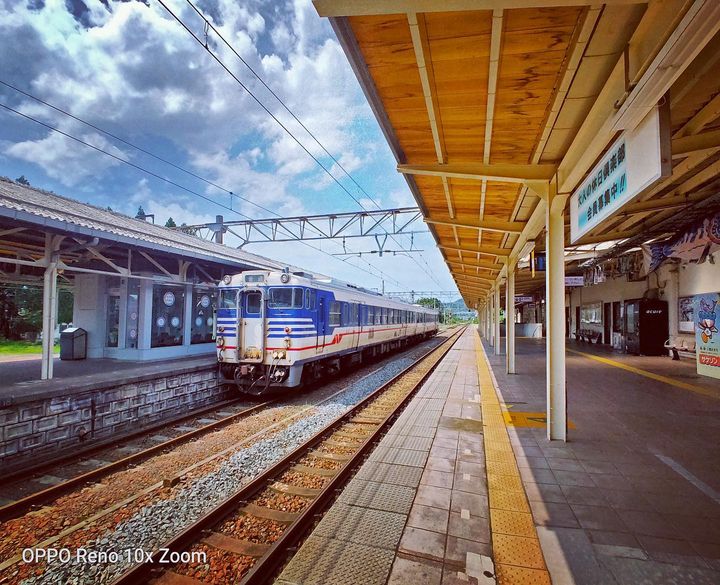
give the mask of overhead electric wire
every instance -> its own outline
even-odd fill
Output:
[[[1,84],[64,115],[143,153],[148,155],[218,189],[227,193],[232,197],[236,197],[260,209],[277,217],[282,217],[280,214],[226,188],[181,166],[151,152],[71,113],[63,109],[0,79]],[[306,242],[301,242],[307,246],[326,255],[332,255]],[[398,281],[392,279],[382,270],[373,266],[381,276],[387,277],[400,285]],[[250,220],[254,219],[237,211],[240,216]],[[286,228],[280,225],[290,236],[294,235]],[[213,200],[212,202],[224,208],[227,208]],[[370,262],[363,260],[367,265],[372,266]],[[320,235],[323,234],[318,230],[314,231]],[[230,211],[236,211],[231,206]],[[349,264],[353,266],[363,269],[353,264]]]
[[[87,147],[112,158],[122,163],[130,166],[140,171],[211,203],[249,220],[253,219],[239,211],[214,200],[202,194],[130,161],[92,144],[31,116],[0,102],[0,107],[7,110]],[[378,279],[378,275],[364,268],[351,263],[346,259],[338,258],[329,253],[306,242],[300,242],[305,245],[328,256],[347,263],[348,265],[367,273]],[[379,274],[386,276],[390,280],[402,287],[400,282],[387,275],[378,269]],[[372,266],[369,262],[365,261],[368,265]]]
[[[252,74],[280,104],[284,109],[301,127],[337,166],[352,182],[373,204],[377,209],[382,210],[381,206],[375,200],[358,182],[352,175],[342,164],[320,141],[316,136],[298,117],[287,105],[284,101],[268,84],[260,75],[237,51],[225,38],[205,15],[193,4],[192,0],[186,0],[187,3],[205,23],[246,67]],[[421,258],[427,268],[432,279],[439,285],[441,284],[434,278],[430,266],[421,254]],[[353,199],[363,210],[368,211],[359,200],[350,195]],[[394,236],[385,230],[397,245],[401,245]],[[413,261],[421,268],[416,259],[412,257]],[[243,86],[249,94],[250,93],[248,89]]]
[[[348,196],[364,210],[367,211],[360,201],[347,188],[293,133],[249,88],[210,48],[207,43],[198,37],[183,20],[172,11],[163,0],[156,0],[197,42],[247,93],[287,134]],[[223,42],[253,73],[290,114],[328,155],[346,174],[350,175],[337,160],[307,128],[277,95],[246,62],[200,11],[190,2],[186,0],[209,28],[213,30]],[[362,192],[380,209],[382,208],[358,185]],[[440,285],[430,270],[427,274],[439,285]],[[385,230],[397,244],[401,245],[394,237]],[[415,258],[411,258],[422,270],[422,268]],[[350,177],[356,185],[357,181]]]

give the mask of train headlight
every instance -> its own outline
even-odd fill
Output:
[[[225,341],[224,337],[220,336],[218,336],[216,340],[216,343],[217,347],[221,348],[225,345]]]
[[[227,285],[229,285],[230,284],[232,280],[232,276],[230,275],[225,275],[223,278],[223,282]]]
[[[284,330],[285,330],[285,332],[289,334],[290,333],[292,332],[292,328],[288,326],[286,326]]]
[[[282,283],[288,283],[290,279],[290,275],[287,273],[283,273],[280,275],[280,279]]]
[[[221,325],[220,324],[217,328],[218,333],[219,332],[223,332],[225,329],[225,327]]]

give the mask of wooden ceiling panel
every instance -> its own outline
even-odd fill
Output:
[[[531,33],[554,28],[570,28],[574,27],[583,10],[581,7],[574,8],[560,7],[556,8],[548,7],[542,7],[538,8],[509,10],[505,11],[505,22],[504,29],[506,33],[521,32]],[[531,45],[527,46],[529,51],[538,51],[537,47]]]
[[[461,39],[464,37],[473,37],[479,35],[490,35],[492,27],[492,11],[466,11],[464,12],[430,13],[425,14],[428,38],[432,41],[442,39]]]
[[[348,18],[351,27],[358,42],[363,47],[363,55],[365,55],[365,46],[382,46],[400,43],[412,43],[408,21],[405,14],[388,15],[366,16]]]

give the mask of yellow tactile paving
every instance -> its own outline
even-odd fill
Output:
[[[518,511],[495,509],[491,508],[490,513],[491,524],[493,532],[509,535],[520,536],[533,539],[536,535],[535,527],[532,516],[529,512],[523,513]]]
[[[487,461],[486,466],[488,474],[507,475],[513,475],[518,473],[517,465],[514,460],[509,460],[505,462],[493,461]]]
[[[540,569],[534,569],[509,565],[495,564],[498,585],[551,585],[551,581],[547,571]]]
[[[490,504],[490,508],[493,510],[506,510],[526,513],[530,513],[530,508],[523,492],[515,491],[504,491],[494,490],[489,494]]]
[[[494,379],[490,371],[482,346],[476,333],[476,344],[478,372],[481,394],[481,404],[484,428],[484,439],[490,510],[490,523],[494,561],[499,585],[551,585],[550,577],[546,567],[534,524],[506,426],[507,410],[502,408]]]
[[[492,534],[494,559],[497,564],[504,564],[539,569],[545,568],[544,560],[538,539],[537,538],[516,536],[497,533],[493,530]]]

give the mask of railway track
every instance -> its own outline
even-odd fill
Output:
[[[142,429],[117,441],[107,441],[76,453],[46,462],[32,468],[3,477],[0,483],[0,498],[13,499],[0,507],[0,522],[16,518],[53,500],[79,487],[93,483],[113,473],[139,464],[152,457],[243,419],[281,401],[281,396],[248,406],[249,400],[241,397],[195,411],[191,414]],[[165,435],[172,436],[159,442],[151,440]],[[43,480],[56,482],[43,488]],[[200,422],[200,427],[189,429]],[[147,447],[142,444],[153,443]]]
[[[289,559],[288,552],[303,539],[334,500],[338,491],[347,481],[425,380],[458,339],[464,329],[460,329],[439,346],[429,351],[420,359],[387,382],[243,487],[170,539],[142,562],[135,565],[113,581],[113,585],[129,585],[151,581],[159,585],[237,582],[240,577],[243,585],[253,585],[269,582]],[[168,568],[167,560],[178,561]]]
[[[147,436],[162,429],[175,427],[184,422],[208,416],[212,413],[222,413],[226,415],[191,430],[186,430],[178,435],[105,464],[56,484],[24,496],[12,502],[0,507],[0,522],[15,518],[34,508],[42,505],[78,487],[95,481],[109,474],[139,463],[154,455],[238,421],[271,405],[276,400],[270,400],[247,407],[241,407],[239,411],[230,413],[223,412],[235,405],[247,402],[241,398],[195,412],[191,415],[175,421],[139,431],[112,446],[116,452],[121,445],[129,445],[140,437]],[[107,444],[83,453],[82,458],[73,460],[69,467],[81,466],[83,461],[97,461],[93,457],[109,449]],[[38,469],[33,469],[28,473],[12,477],[10,484],[27,484],[30,479],[37,476]],[[3,482],[3,488],[8,489],[7,483]],[[41,469],[48,469],[45,464]]]
[[[250,452],[257,444],[266,442],[266,437],[284,437],[289,427],[312,420],[318,411],[342,412],[408,365],[416,362],[442,344],[454,333],[446,329],[440,336],[429,342],[430,348],[417,347],[318,388],[309,393],[297,395],[283,405],[274,406],[227,427],[222,433],[209,433],[215,447],[208,449],[202,446],[205,441],[178,440],[174,449],[167,449],[168,445],[159,446],[163,452],[150,458],[141,456],[133,463],[124,462],[126,469],[107,475],[107,470],[94,478],[73,479],[76,489],[54,488],[53,492],[46,492],[42,498],[15,505],[16,515],[20,508],[30,506],[31,510],[28,514],[0,523],[0,583],[19,583],[29,577],[31,583],[62,582],[80,582],[86,576],[82,568],[65,565],[57,579],[53,576],[58,570],[41,563],[22,563],[21,549],[69,548],[103,546],[100,536],[117,532],[119,522],[132,518],[152,502],[168,502],[187,489],[201,483],[206,474],[226,468],[228,458],[233,459],[235,453]],[[150,551],[173,534],[172,530],[152,528],[159,521],[155,515],[143,531],[151,539],[126,536],[127,547],[141,546]],[[282,448],[277,458],[253,463],[254,472],[249,470],[235,480],[234,491],[253,478],[288,450]],[[196,512],[174,522],[177,530],[193,522],[209,508],[201,495],[194,497]],[[109,583],[129,564],[102,566],[97,583]],[[327,423],[311,423],[312,433]],[[42,499],[53,500],[50,505],[41,506]],[[326,415],[323,420],[335,418],[337,414]],[[67,495],[52,499],[63,491],[68,491]],[[143,517],[141,524],[150,520]],[[64,569],[73,569],[69,575]]]

